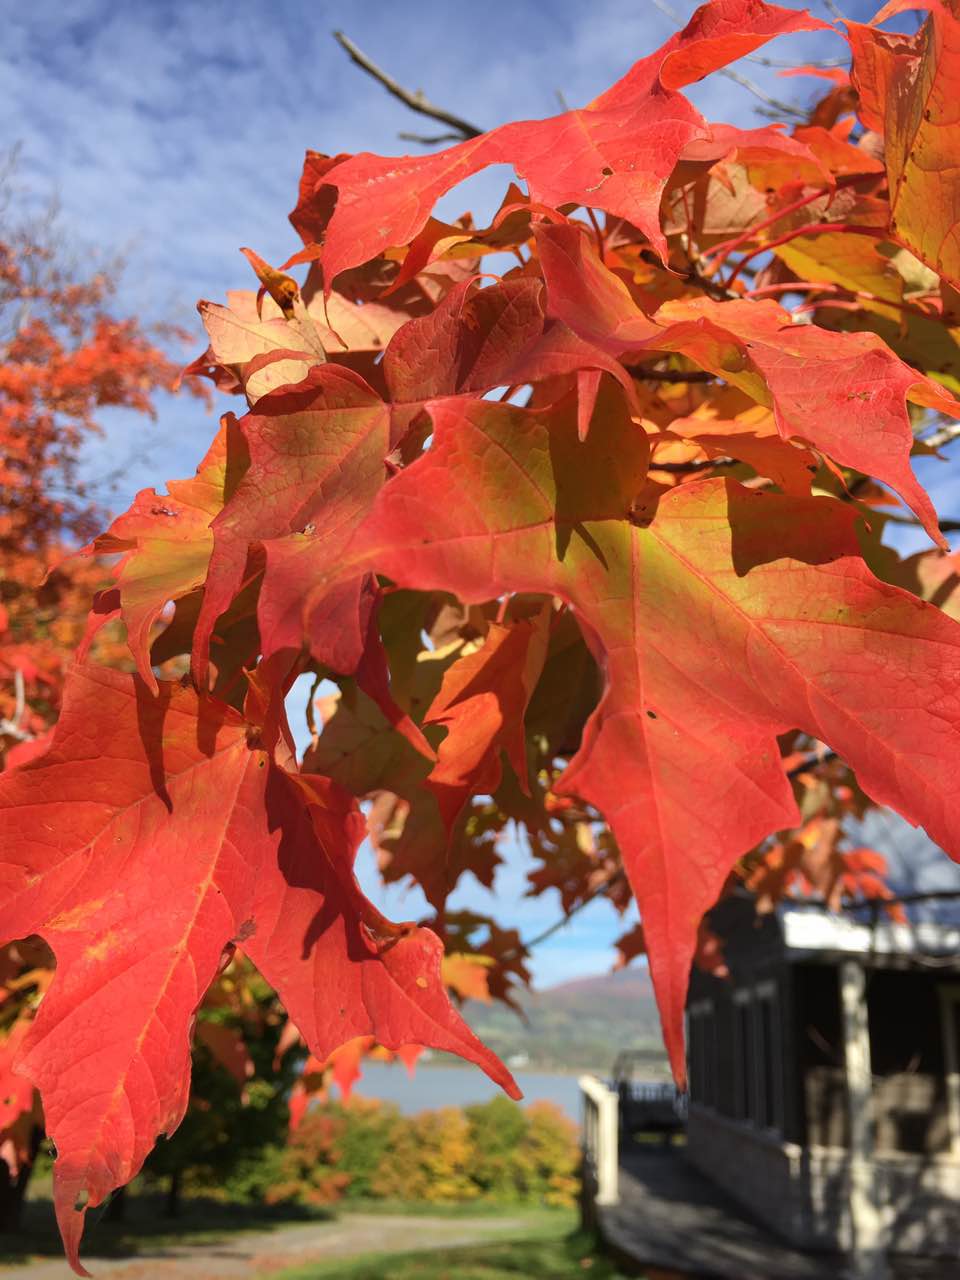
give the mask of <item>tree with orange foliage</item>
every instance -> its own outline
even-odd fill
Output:
[[[119,271],[118,263],[89,272],[72,264],[54,218],[18,222],[13,199],[0,195],[0,759],[22,760],[57,715],[64,669],[83,633],[91,591],[106,580],[102,565],[64,560],[103,520],[104,512],[81,477],[80,464],[84,443],[101,432],[98,414],[105,408],[123,408],[153,417],[156,392],[174,388],[180,367],[158,343],[177,334],[169,328],[146,329],[137,318],[118,315],[112,307]]]
[[[100,431],[99,414],[105,407],[120,407],[153,417],[156,392],[174,387],[180,368],[160,344],[173,330],[152,331],[114,310],[117,268],[89,271],[72,265],[53,217],[17,222],[13,198],[0,198],[0,768],[15,766],[41,750],[58,712],[66,670],[84,631],[91,593],[107,584],[104,563],[68,557],[103,519],[103,512],[79,477],[83,445]],[[0,1230],[14,1225],[42,1131],[42,1114],[30,1083],[12,1074],[13,1055],[53,974],[49,949],[37,938],[0,949]]]

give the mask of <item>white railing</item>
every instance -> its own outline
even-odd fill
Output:
[[[585,1181],[595,1189],[594,1202],[599,1205],[609,1205],[618,1203],[618,1096],[595,1076],[583,1075],[578,1081],[583,1101],[583,1144],[585,1167]]]

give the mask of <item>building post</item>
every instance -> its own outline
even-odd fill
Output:
[[[877,1194],[871,1109],[872,1075],[865,974],[864,965],[858,960],[851,959],[841,962],[839,975],[843,1026],[849,1133],[849,1178],[850,1274],[857,1280],[884,1280],[887,1275],[882,1211],[877,1201]]]
[[[619,1142],[619,1096],[595,1077],[581,1076],[579,1082],[584,1104],[584,1149],[590,1164],[590,1172],[596,1180],[595,1203],[600,1206],[618,1204]]]

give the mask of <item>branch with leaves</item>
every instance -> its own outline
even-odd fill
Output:
[[[40,1086],[54,1144],[57,1216],[75,1267],[86,1213],[136,1173],[159,1133],[174,1129],[187,1103],[193,1010],[228,956],[244,955],[273,986],[318,1064],[359,1041],[453,1051],[515,1094],[509,1071],[473,1034],[450,999],[481,986],[504,1000],[526,975],[524,941],[507,925],[447,909],[464,876],[494,888],[508,833],[524,832],[532,854],[531,893],[557,892],[567,914],[604,893],[619,911],[634,897],[676,1081],[684,1083],[683,1009],[691,962],[712,948],[698,922],[736,878],[766,904],[806,880],[831,903],[853,892],[888,902],[878,851],[846,848],[843,826],[879,797],[960,858],[955,790],[960,754],[957,579],[933,503],[911,468],[917,421],[960,418],[960,358],[948,305],[960,283],[960,177],[904,165],[913,147],[942,156],[960,21],[938,7],[936,36],[870,60],[876,28],[850,28],[851,47],[888,81],[858,77],[861,121],[886,128],[884,157],[856,144],[847,123],[743,130],[705,120],[683,90],[780,34],[834,29],[807,13],[750,0],[715,0],[588,107],[482,132],[446,112],[444,123],[471,145],[419,156],[307,156],[292,222],[304,245],[278,268],[249,251],[250,289],[200,307],[208,345],[189,369],[235,399],[193,475],[140,495],[85,551],[109,559],[112,579],[97,595],[46,751],[0,777],[3,852],[0,939],[42,934],[57,954],[57,972],[17,1061]],[[357,848],[369,837],[384,881],[418,884],[435,913],[435,926],[388,920],[364,895],[353,872]],[[436,204],[459,180],[506,162],[518,176],[487,225],[436,216]],[[931,538],[931,552],[902,561],[861,514],[878,502],[899,503]],[[323,680],[308,752],[297,760],[284,709],[300,676]],[[770,286],[841,281],[851,295],[777,300]],[[69,1032],[78,1023],[114,1031],[95,1052]],[[123,643],[116,668],[93,649],[112,634]],[[704,280],[705,263],[721,259],[725,280]],[[109,1141],[121,1124],[132,1140],[119,1154]],[[139,977],[118,1002],[117,971]],[[935,83],[922,112],[910,98]]]

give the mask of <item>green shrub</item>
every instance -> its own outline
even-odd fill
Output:
[[[470,1125],[471,1142],[475,1155],[471,1173],[482,1195],[491,1199],[509,1201],[526,1199],[526,1187],[524,1181],[518,1178],[518,1156],[528,1129],[527,1116],[519,1105],[502,1096],[497,1096],[489,1102],[468,1107],[465,1112]]]

